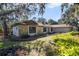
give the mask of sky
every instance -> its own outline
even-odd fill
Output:
[[[43,18],[45,18],[46,20],[50,19],[54,19],[52,20],[58,21],[59,18],[60,20],[61,14],[61,3],[53,3],[51,4],[47,4],[46,7],[44,15],[43,13]],[[35,15],[37,18],[39,17],[41,17],[37,15],[39,14]]]
[[[47,19],[51,19],[50,18],[56,21],[58,21],[59,18],[60,20],[61,14],[61,3],[55,3],[51,4],[48,4],[47,6],[44,14],[43,17]]]

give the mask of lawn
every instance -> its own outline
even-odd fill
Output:
[[[68,32],[70,33],[58,34],[53,36],[52,38],[56,44],[59,48],[57,50],[58,55],[65,56],[79,56],[79,35],[78,37],[79,33],[79,32]]]
[[[49,36],[46,38],[41,38],[36,40],[30,41],[8,41],[7,45],[5,45],[1,40],[0,44],[0,48],[12,47],[13,46],[19,46],[17,45],[23,46],[27,48],[28,48],[29,52],[29,55],[36,55],[36,54],[44,56],[46,55],[49,56],[55,56],[53,55],[58,56],[79,56],[79,32],[69,32],[67,33],[55,34],[51,36]]]

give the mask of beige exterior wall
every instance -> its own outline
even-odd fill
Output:
[[[21,34],[28,34],[28,26],[24,25],[19,25],[20,33]]]
[[[43,27],[37,27],[37,34],[42,34],[43,32]]]
[[[71,28],[69,28],[65,27],[67,28],[63,27],[62,28],[58,27],[59,28],[53,28],[53,31],[56,32],[67,32],[71,30]]]
[[[36,26],[30,25],[18,25],[19,29],[19,31],[20,35],[25,34],[29,34],[27,35],[32,34],[33,34],[37,35],[45,33],[43,31],[43,27]],[[69,27],[53,27],[53,32],[67,32],[71,30],[71,28]],[[29,27],[36,27],[36,33],[29,33]],[[46,32],[51,32],[51,27],[49,27],[49,31]]]

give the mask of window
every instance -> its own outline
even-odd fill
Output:
[[[43,30],[43,32],[46,32],[46,27],[44,27]]]
[[[53,29],[51,26],[51,31],[52,33]]]
[[[29,33],[36,33],[36,27],[29,27]]]

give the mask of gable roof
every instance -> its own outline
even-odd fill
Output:
[[[38,23],[37,22],[38,26],[48,26],[48,24]]]
[[[73,27],[71,25],[67,24],[60,24],[52,25],[46,24],[38,23],[38,26],[42,26],[51,27]]]
[[[52,27],[73,27],[71,25],[67,24],[59,24],[55,25],[49,25]]]
[[[13,26],[24,25],[38,25],[35,21],[31,20],[27,20],[27,21],[20,22],[12,24],[12,28]]]
[[[22,22],[23,24],[28,25],[36,25],[38,24],[34,21],[32,20],[29,20]]]
[[[26,21],[25,21],[13,24],[12,27],[14,26],[23,25],[34,25],[32,26],[36,25],[34,26],[40,26],[45,27],[43,26],[48,27],[73,27],[68,24],[63,24],[51,25],[46,24],[38,23],[32,20],[28,20]]]

